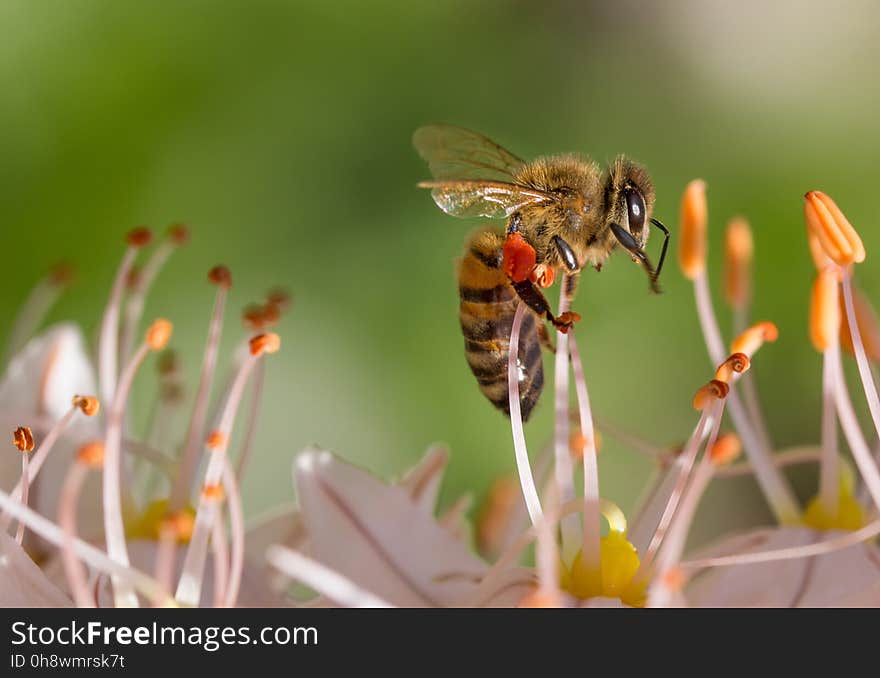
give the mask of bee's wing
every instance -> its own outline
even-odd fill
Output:
[[[417,129],[413,136],[413,144],[420,155],[428,164],[433,177],[438,180],[453,180],[476,179],[510,181],[525,162],[484,136],[466,129],[449,125],[429,125]]]
[[[439,207],[446,213],[456,217],[469,218],[481,217],[490,218],[506,218],[525,205],[551,201],[553,196],[534,189],[521,187],[515,184],[504,182],[477,180],[460,180],[458,181],[439,181],[421,182],[418,186],[432,189],[432,196]]]

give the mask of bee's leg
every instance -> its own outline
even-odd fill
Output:
[[[579,271],[567,274],[563,279],[562,285],[564,286],[565,295],[570,302],[574,297],[577,287],[579,279]]]
[[[545,317],[559,331],[565,333],[581,318],[578,314],[571,312],[562,313],[558,317],[553,314],[545,297],[538,287],[529,279],[520,282],[510,281],[521,300],[540,316]]]

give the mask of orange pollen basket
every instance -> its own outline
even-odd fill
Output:
[[[507,236],[503,246],[503,265],[504,271],[513,282],[522,282],[529,278],[536,263],[536,252],[520,233],[516,232]]]

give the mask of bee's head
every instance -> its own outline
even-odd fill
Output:
[[[653,184],[645,169],[640,165],[622,156],[618,156],[608,169],[604,187],[604,199],[606,219],[606,225],[614,223],[626,229],[633,237],[640,248],[644,248],[648,237],[649,223],[654,204],[655,196]]]

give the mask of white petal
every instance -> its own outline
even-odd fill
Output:
[[[70,409],[72,397],[77,394],[92,395],[96,392],[94,371],[85,349],[82,333],[74,324],[63,324],[52,327],[40,336],[30,341],[19,354],[12,359],[0,384],[0,408],[6,411],[45,416],[53,422]]]
[[[880,603],[880,552],[873,544],[863,544],[819,556],[711,569],[700,575],[686,588],[685,595],[691,605],[699,607],[801,607],[862,605]],[[771,531],[761,530],[749,545],[747,535],[736,535],[732,550],[721,543],[716,547],[715,552],[754,553],[810,544],[833,538],[843,533],[835,531],[819,532],[805,527],[785,527]]]
[[[413,502],[409,491],[399,486],[387,485],[366,472],[338,460],[327,452],[309,450],[299,456],[295,464],[295,476],[302,513],[308,532],[312,557],[389,603],[400,606],[443,606],[458,603],[475,590],[476,583],[486,570],[485,564]]]
[[[14,540],[5,533],[0,532],[0,607],[72,607],[72,602],[49,579]]]

